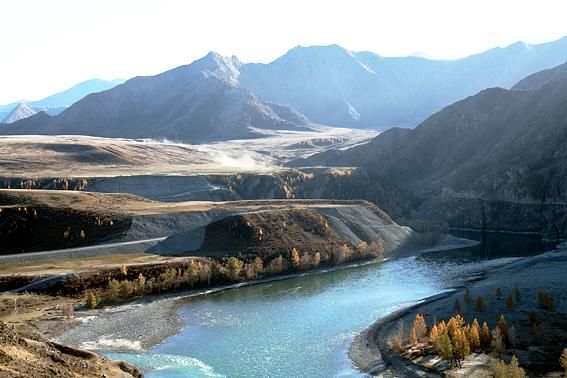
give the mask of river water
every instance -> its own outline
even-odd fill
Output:
[[[361,375],[353,367],[347,355],[349,345],[357,334],[377,319],[397,309],[414,303],[463,283],[464,278],[473,276],[486,269],[504,264],[525,255],[526,241],[534,242],[531,254],[543,249],[540,243],[532,237],[515,236],[503,245],[495,241],[500,235],[484,235],[484,246],[457,251],[429,254],[423,257],[409,257],[381,263],[362,265],[334,271],[246,287],[189,299],[180,307],[179,314],[186,324],[182,331],[146,352],[129,354],[103,351],[109,357],[127,360],[142,368],[147,377],[354,377]],[[487,245],[493,246],[497,250],[487,251]],[[466,235],[481,240],[479,235]]]

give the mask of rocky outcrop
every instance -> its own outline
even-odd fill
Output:
[[[69,347],[52,342],[48,342],[41,339],[32,340],[21,337],[9,326],[1,321],[0,326],[0,375],[8,377],[78,377],[109,377],[126,378],[131,377],[140,378],[144,375],[135,367],[123,361],[113,361],[88,351]]]

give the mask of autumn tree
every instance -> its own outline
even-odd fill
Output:
[[[447,332],[447,326],[444,320],[443,320],[439,323],[438,330],[439,334],[441,335]]]
[[[505,347],[504,340],[500,327],[496,327],[492,332],[492,339],[491,346],[494,351],[498,353],[498,354],[500,358],[502,354],[505,350]]]
[[[438,352],[440,348],[441,336],[438,330],[438,328],[436,324],[434,324],[431,329],[429,335],[429,341],[433,346],[435,351]]]
[[[455,330],[454,336],[451,339],[453,343],[453,353],[455,360],[459,363],[467,356],[470,354],[470,346],[464,331],[462,328],[460,328]]]
[[[560,364],[560,366],[564,369],[566,377],[567,375],[567,348],[564,348],[559,360]]]
[[[108,286],[108,300],[111,302],[116,302],[119,297],[120,291],[120,286],[121,288],[120,282],[115,279],[113,279],[109,281]]]
[[[365,241],[361,241],[357,246],[357,253],[361,256],[365,256],[368,252],[368,245]]]
[[[403,346],[405,338],[405,331],[404,322],[400,321],[396,330],[392,336],[391,335],[390,341],[392,349],[398,353],[401,353],[403,350]]]
[[[281,273],[285,268],[285,263],[283,258],[281,255],[277,255],[279,256],[270,261],[269,267],[269,271],[274,274]]]
[[[264,269],[263,262],[261,258],[257,256],[254,260],[253,263],[254,269],[257,275],[262,273]]]
[[[415,331],[417,341],[422,341],[426,338],[427,334],[427,325],[425,319],[423,315],[418,313],[415,318],[414,320],[413,327],[412,327]]]
[[[129,280],[125,280],[120,282],[120,297],[123,298],[129,298],[132,294],[134,290],[134,285]]]
[[[228,274],[230,279],[233,280],[238,280],[243,267],[243,262],[239,259],[233,256],[228,259],[227,266]]]
[[[317,251],[314,256],[313,259],[313,265],[314,267],[318,267],[320,264],[321,259],[321,255],[319,251]]]
[[[517,358],[514,355],[509,365],[503,361],[499,359],[493,363],[493,373],[495,378],[522,378],[526,377],[525,371],[519,367],[519,363]]]
[[[468,338],[470,346],[471,351],[477,351],[480,347],[481,343],[480,340],[480,327],[478,322],[476,318],[475,318],[470,328],[469,335],[468,333]]]
[[[415,345],[418,343],[418,339],[416,329],[413,327],[412,327],[409,332],[408,339],[409,337],[409,342],[411,345]]]
[[[293,247],[290,252],[289,257],[290,263],[292,268],[294,269],[298,269],[300,266],[301,260],[299,252],[295,247]]]
[[[123,276],[127,276],[128,272],[128,270],[127,266],[123,264],[120,268],[120,272]]]
[[[97,301],[96,295],[91,291],[88,291],[86,297],[86,304],[88,308],[92,309],[96,308],[98,304]]]
[[[482,331],[481,329],[480,338],[480,344],[482,348],[486,350],[487,349],[491,346],[491,342],[492,338],[490,330],[488,324],[485,322],[483,322]]]
[[[248,280],[253,279],[256,275],[256,273],[254,269],[254,264],[252,263],[245,263],[244,266],[243,271],[244,269],[245,278]]]
[[[135,281],[134,286],[134,290],[135,294],[139,295],[143,295],[145,293],[146,277],[141,273],[139,273],[138,277]]]
[[[370,255],[376,257],[380,257],[384,252],[384,248],[381,240],[378,240],[373,242],[368,245],[367,252]]]
[[[185,272],[185,277],[187,284],[192,288],[199,279],[199,276],[198,267],[194,262],[191,262],[188,266],[186,271]]]
[[[454,317],[450,318],[447,324],[447,330],[452,340],[457,330],[463,328],[465,323],[463,317],[459,315],[455,315]]]

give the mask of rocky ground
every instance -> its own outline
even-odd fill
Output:
[[[94,353],[85,350],[73,348],[45,340],[43,337],[67,327],[72,321],[72,315],[63,314],[65,308],[72,308],[73,304],[72,300],[60,298],[48,299],[39,296],[25,295],[10,297],[3,295],[0,304],[0,376],[5,377],[105,377],[142,377],[142,373],[137,368],[125,362],[109,360]],[[72,314],[72,310],[68,310],[68,314]]]

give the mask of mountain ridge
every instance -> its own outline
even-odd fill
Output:
[[[307,118],[290,108],[263,101],[247,90],[236,86],[237,68],[240,63],[236,58],[224,58],[212,51],[204,57],[188,65],[183,65],[153,76],[137,76],[107,91],[89,94],[55,117],[31,119],[0,128],[0,133],[31,134],[37,133],[90,135],[107,137],[158,138],[189,142],[245,138],[253,138],[259,135],[255,129],[282,130],[309,130],[312,124]]]

